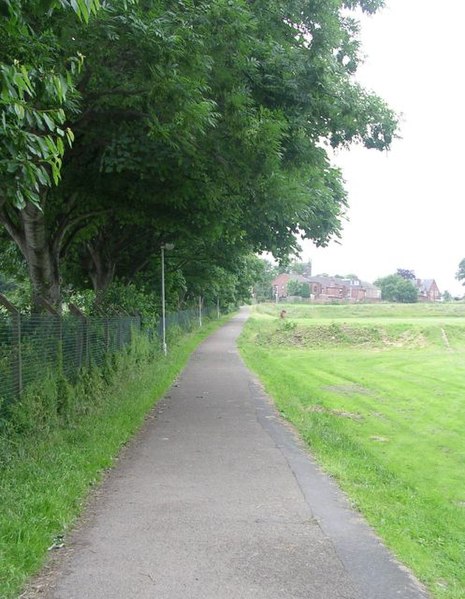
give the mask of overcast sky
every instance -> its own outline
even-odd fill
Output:
[[[396,112],[401,113],[401,139],[395,140],[388,154],[356,147],[349,152],[339,153],[334,160],[342,167],[349,196],[349,222],[345,224],[341,246],[333,243],[327,249],[316,249],[305,243],[303,257],[313,259],[313,273],[343,274],[354,273],[361,278],[371,281],[394,272],[399,268],[413,269],[419,278],[435,278],[440,290],[462,295],[465,290],[455,278],[460,260],[465,257],[465,204],[464,200],[465,154],[465,77],[463,67],[463,28],[465,21],[465,0],[386,0],[387,7],[374,16],[362,19],[362,42],[366,60],[357,77],[364,86],[384,98]]]

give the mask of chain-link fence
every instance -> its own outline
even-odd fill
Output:
[[[130,316],[92,317],[88,318],[69,315],[64,317],[52,315],[13,315],[0,317],[0,398],[7,404],[20,396],[22,391],[31,383],[39,381],[52,372],[62,371],[71,382],[83,367],[102,366],[106,355],[119,351],[131,342],[133,332],[141,330],[140,317]]]
[[[179,328],[184,331],[190,331],[197,327],[202,326],[202,319],[207,318],[211,318],[214,314],[216,318],[216,308],[214,312],[210,307],[202,307],[201,311],[197,308],[190,309],[173,313],[167,313],[165,319],[167,332],[174,328]],[[161,337],[162,331],[162,322],[159,321],[157,331],[159,336]]]
[[[88,317],[78,313],[62,316],[57,314],[27,315],[21,314],[10,305],[10,314],[0,314],[0,407],[16,400],[27,386],[44,380],[50,373],[62,372],[72,383],[83,368],[102,366],[108,355],[119,351],[130,344],[135,333],[145,333],[156,344],[160,344],[162,323],[159,323],[155,330],[142,327],[140,316],[119,315]],[[220,316],[216,309],[203,306],[199,308],[166,314],[166,330],[169,334],[176,328],[186,332],[202,325],[202,319]]]

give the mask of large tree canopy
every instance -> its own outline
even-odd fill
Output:
[[[398,303],[416,303],[418,300],[418,290],[409,278],[407,279],[397,273],[378,279],[375,283],[381,290],[383,300]]]
[[[161,242],[175,241],[180,268],[199,274],[203,269],[190,263],[206,260],[205,285],[215,268],[236,275],[243,255],[267,250],[280,259],[297,250],[299,235],[323,245],[340,233],[340,221],[347,204],[340,171],[331,166],[328,148],[358,143],[380,150],[389,147],[396,129],[396,118],[381,99],[364,91],[353,79],[359,60],[358,24],[349,11],[358,7],[373,13],[381,3],[375,0],[201,1],[140,0],[131,4],[123,0],[66,2],[48,0],[48,11],[38,12],[39,0],[21,4],[11,0],[0,26],[8,41],[0,55],[2,79],[2,142],[0,146],[0,220],[26,259],[34,293],[59,305],[61,272],[75,281],[90,282],[102,293],[114,277],[127,281],[154,270]]]

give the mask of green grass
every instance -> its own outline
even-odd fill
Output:
[[[311,304],[261,304],[256,307],[257,313],[276,317],[283,308],[294,318],[317,319],[365,318],[369,317],[380,318],[419,318],[436,316],[440,318],[449,318],[460,317],[465,318],[465,302],[455,302],[453,303],[428,303],[406,304],[329,304],[325,305]]]
[[[171,384],[198,343],[222,323],[225,319],[207,324],[199,331],[182,337],[175,343],[171,341],[169,355],[165,358],[158,354],[149,363],[134,356],[128,360],[122,359],[112,376],[111,384],[105,385],[100,376],[90,376],[81,385],[87,388],[80,390],[80,398],[87,394],[89,400],[74,406],[74,416],[64,423],[42,423],[38,431],[26,430],[0,437],[0,598],[5,599],[16,597],[29,577],[40,569],[47,555],[47,549],[66,534],[82,510],[90,489],[97,484],[105,470],[111,467],[120,449],[140,427],[146,414]],[[23,427],[27,425],[27,419],[19,419]]]
[[[259,375],[284,416],[294,424],[326,470],[338,480],[353,502],[401,560],[407,563],[437,598],[457,599],[465,597],[465,324],[456,306],[443,305],[406,307],[348,306],[349,310],[334,311],[342,306],[288,308],[289,319],[270,318],[269,306],[250,319],[240,340],[241,352],[249,366]]]

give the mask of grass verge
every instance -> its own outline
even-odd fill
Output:
[[[43,403],[38,402],[38,394],[31,394],[15,416],[16,430],[3,431],[0,442],[0,598],[7,599],[17,597],[28,578],[40,569],[46,558],[48,548],[60,543],[82,510],[90,489],[101,479],[103,472],[111,466],[120,449],[140,427],[145,416],[169,387],[199,343],[228,318],[207,323],[199,330],[170,341],[168,357],[143,351],[140,347],[118,358],[112,368],[102,372],[89,374],[82,378],[77,388],[54,389],[46,396],[67,402],[66,417],[60,417],[60,409],[54,409],[55,420],[43,417]]]
[[[259,375],[284,417],[293,423],[326,470],[337,479],[352,501],[400,559],[409,566],[436,597],[443,599],[460,599],[465,597],[465,489],[463,482],[465,459],[465,327],[459,313],[447,314],[447,307],[430,311],[431,318],[428,325],[425,308],[407,314],[390,309],[389,319],[372,307],[369,312],[351,307],[351,317],[346,310],[342,319],[335,318],[334,307],[328,306],[327,312],[319,305],[317,314],[311,313],[311,307],[299,308],[298,316],[288,307],[289,320],[282,321],[259,315],[249,321],[240,340],[241,352],[248,366]]]

